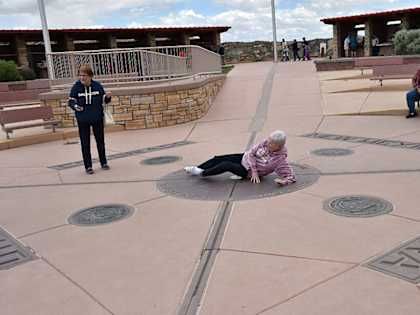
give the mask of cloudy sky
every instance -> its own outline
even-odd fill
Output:
[[[213,25],[226,25],[233,28],[223,35],[222,41],[239,41],[268,40],[272,39],[271,28],[271,0],[97,0],[45,0],[49,28],[106,27],[133,27],[186,25],[190,26]],[[419,0],[276,0],[277,28],[279,38],[284,38],[288,40],[305,36],[309,38],[319,38],[332,37],[332,28],[320,22],[320,18],[419,6]],[[40,28],[40,22],[37,4],[37,0],[0,0],[0,29],[21,28]]]

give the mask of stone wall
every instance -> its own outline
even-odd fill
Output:
[[[49,90],[49,81],[44,79],[37,80],[22,81],[10,82],[0,82],[0,104],[5,103],[14,103],[24,101],[37,101],[39,93],[45,92]]]
[[[266,41],[257,41],[253,42],[228,42],[224,43],[225,51],[225,63],[253,62],[258,61],[264,61],[273,60],[273,46],[272,42]],[[313,39],[315,40],[308,40],[311,51],[311,56],[315,57],[319,56],[320,45],[321,41],[327,43],[327,51],[332,43],[332,39]],[[280,42],[278,42],[278,58],[280,59],[282,54],[280,46]],[[302,43],[298,41],[300,50],[299,53],[301,56],[303,53]],[[292,54],[291,47],[292,42],[288,42],[289,48],[289,56],[293,55]]]
[[[185,123],[203,117],[207,112],[213,100],[224,83],[225,75],[219,75],[211,77],[185,81],[157,86],[128,86],[114,89],[109,89],[112,93],[112,100],[109,106],[114,118],[115,122],[120,125],[124,125],[126,129],[141,129],[162,127]],[[68,98],[68,91],[42,93],[40,97],[44,104],[53,107],[54,118],[60,120],[63,127],[72,127],[76,126],[76,120],[73,111],[67,106]]]
[[[402,56],[381,56],[369,57],[347,58],[341,58],[328,60],[328,59],[314,61],[317,71],[336,71],[357,69],[356,64],[356,60],[364,62],[365,66],[371,68],[374,64],[379,65],[386,65],[390,59],[402,59],[402,64],[420,64],[420,55],[406,55]]]

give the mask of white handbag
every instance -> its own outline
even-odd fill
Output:
[[[104,119],[105,125],[115,125],[115,122],[112,114],[108,106],[107,105],[104,109]]]

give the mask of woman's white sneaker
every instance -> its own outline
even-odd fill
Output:
[[[196,176],[201,175],[201,174],[203,171],[204,170],[195,166],[186,166],[188,167],[184,167],[184,171],[189,174],[192,175]]]

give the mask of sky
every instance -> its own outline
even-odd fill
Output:
[[[243,41],[272,40],[271,13],[271,0],[119,0],[45,0],[48,24],[49,28],[113,27],[183,26],[232,26],[230,30],[222,35],[222,41]],[[309,39],[332,37],[332,27],[319,22],[321,18],[414,7],[419,7],[419,0],[290,0],[276,0],[277,36],[279,40],[283,38],[287,40],[305,37]],[[36,0],[0,0],[0,29],[6,29],[41,28],[41,24]]]

